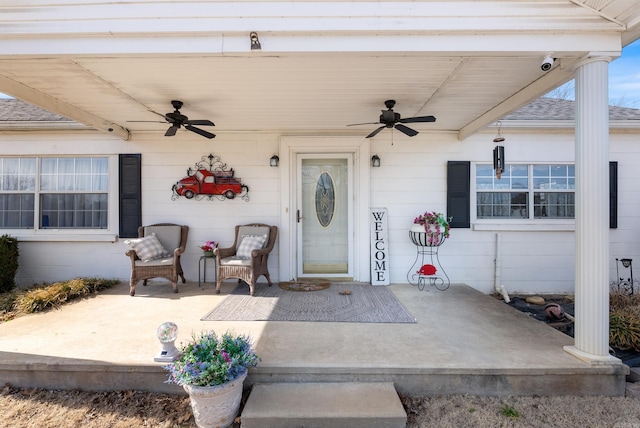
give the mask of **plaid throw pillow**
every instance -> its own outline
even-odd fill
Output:
[[[251,256],[251,252],[255,249],[261,249],[266,240],[266,236],[264,235],[260,236],[256,235],[247,235],[243,236],[240,244],[237,249],[236,254],[237,257],[243,259],[249,259]]]
[[[141,238],[126,240],[125,243],[131,246],[135,251],[138,257],[145,262],[170,256],[169,254],[159,241],[154,233],[150,234],[152,235]]]

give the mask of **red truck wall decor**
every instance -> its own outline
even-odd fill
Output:
[[[210,200],[216,198],[221,200],[228,199],[233,199],[237,196],[246,201],[249,201],[248,192],[248,186],[244,185],[239,178],[235,178],[233,169],[227,170],[226,164],[222,163],[219,157],[211,154],[207,156],[203,156],[201,160],[195,164],[195,171],[190,167],[187,171],[187,176],[178,181],[172,188],[173,192],[172,200],[174,200],[181,196],[190,199],[196,198],[196,200],[206,198]]]

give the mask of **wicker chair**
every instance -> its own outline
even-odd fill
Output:
[[[264,224],[249,224],[235,226],[235,240],[233,246],[228,248],[214,248],[214,254],[218,260],[216,292],[220,294],[221,282],[229,278],[236,278],[247,283],[250,288],[250,295],[254,296],[256,280],[263,274],[266,278],[270,287],[272,283],[268,269],[268,257],[275,244],[278,230],[277,226],[271,226]],[[245,237],[249,238],[262,237],[266,238],[258,247],[250,248],[243,241]]]
[[[180,260],[181,255],[185,250],[188,235],[189,227],[170,223],[161,223],[148,226],[142,226],[138,228],[138,234],[139,238],[146,237],[154,233],[162,245],[171,255],[168,257],[147,261],[141,260],[134,249],[128,250],[125,254],[130,257],[131,264],[130,295],[134,297],[136,285],[140,280],[144,280],[143,285],[147,286],[147,280],[151,278],[164,278],[169,280],[172,284],[174,293],[178,293],[178,276],[182,278],[182,283],[186,283]]]

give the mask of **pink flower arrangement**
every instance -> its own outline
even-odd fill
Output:
[[[449,220],[442,213],[430,212],[425,212],[414,219],[414,224],[418,224],[424,226],[424,227],[429,245],[436,245],[442,234],[444,238],[448,238],[450,234],[450,229]]]
[[[218,245],[217,242],[213,241],[207,241],[205,244],[200,246],[201,249],[206,252],[212,252],[217,246]]]

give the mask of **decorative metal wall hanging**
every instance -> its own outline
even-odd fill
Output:
[[[207,156],[203,156],[200,161],[195,163],[195,171],[190,166],[187,170],[187,176],[178,181],[172,188],[172,200],[175,200],[182,196],[188,199],[192,199],[201,200],[205,198],[208,200],[219,199],[219,200],[232,199],[239,197],[245,201],[249,200],[248,192],[249,190],[248,186],[242,184],[240,178],[235,178],[233,168],[227,170],[227,164],[220,161],[220,157],[210,154]]]
[[[495,171],[497,179],[501,179],[501,175],[505,169],[505,155],[504,146],[499,145],[499,143],[504,142],[506,138],[502,137],[500,130],[502,123],[498,121],[498,134],[493,140],[494,143],[497,143],[493,150],[493,167]]]

